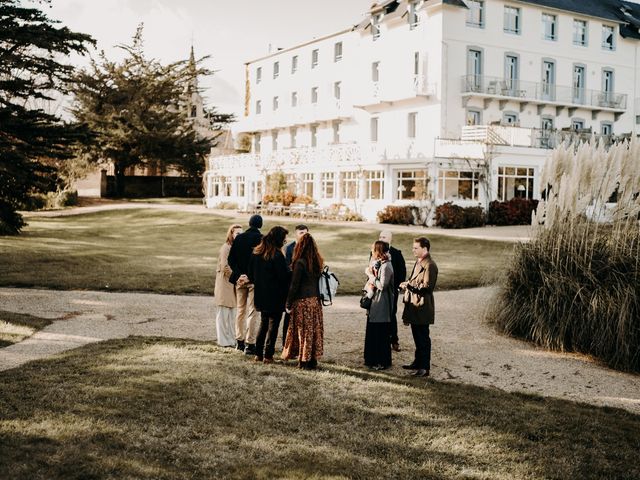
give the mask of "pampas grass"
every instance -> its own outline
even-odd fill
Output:
[[[550,349],[591,354],[616,369],[640,371],[640,231],[638,220],[640,209],[640,143],[634,139],[605,149],[602,143],[591,142],[563,145],[552,153],[543,170],[542,185],[547,185],[545,201],[541,201],[533,215],[534,235],[530,243],[518,245],[512,261],[504,274],[497,298],[488,312],[488,319],[506,333],[523,338]],[[614,195],[618,199],[616,204],[607,203]]]

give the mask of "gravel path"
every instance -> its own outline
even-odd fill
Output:
[[[587,403],[623,408],[640,415],[640,376],[610,370],[583,356],[549,352],[498,334],[482,322],[482,313],[478,306],[487,304],[492,293],[490,287],[436,293],[437,319],[432,329],[433,353],[431,374],[434,380],[457,382],[568,399]],[[132,335],[186,338],[211,341],[215,339],[213,297],[77,291],[64,291],[0,288],[0,309],[58,320],[33,336],[17,344],[0,349],[0,370],[15,368],[29,361],[45,358],[89,343]],[[357,367],[362,366],[362,351],[364,340],[364,313],[357,305],[357,297],[339,297],[333,306],[325,309],[325,361]],[[399,365],[411,362],[413,353],[410,329],[401,325],[399,329],[402,351],[394,355],[394,366],[389,372],[396,375],[406,375]]]

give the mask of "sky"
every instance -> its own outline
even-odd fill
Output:
[[[52,0],[49,6],[40,7],[49,15],[74,31],[90,34],[98,42],[92,56],[103,49],[109,59],[122,59],[122,51],[116,45],[130,42],[138,24],[144,23],[145,52],[149,58],[155,58],[165,63],[188,58],[192,43],[197,58],[209,55],[203,66],[218,72],[200,81],[206,105],[217,107],[219,112],[242,114],[244,87],[244,63],[267,54],[271,45],[274,50],[279,47],[286,48],[311,39],[342,30],[358,23],[374,0],[230,0]],[[70,62],[83,67],[89,62],[86,58],[72,57]]]

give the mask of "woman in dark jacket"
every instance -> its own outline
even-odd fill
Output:
[[[298,358],[300,368],[313,369],[317,367],[317,361],[323,354],[323,313],[319,298],[319,280],[323,265],[323,260],[311,235],[306,233],[297,242],[293,253],[292,266],[293,270],[291,285],[287,299],[287,310],[291,312],[290,320],[284,348],[282,355],[282,359]]]
[[[256,342],[256,353],[255,360],[267,363],[272,363],[280,321],[285,308],[290,279],[290,273],[282,249],[284,245],[288,231],[280,225],[272,228],[269,232],[254,249],[249,263],[248,276],[250,280],[254,285],[254,303],[257,310],[261,312],[261,322]]]

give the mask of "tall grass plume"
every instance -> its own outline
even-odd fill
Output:
[[[640,210],[640,142],[633,140],[606,148],[600,143],[564,144],[553,152],[543,168],[541,185],[545,187],[545,198],[532,215],[533,237],[530,242],[517,245],[513,259],[506,269],[495,301],[486,316],[505,333],[529,340],[548,349],[585,353],[598,358],[613,368],[640,372],[640,229],[638,221]]]

